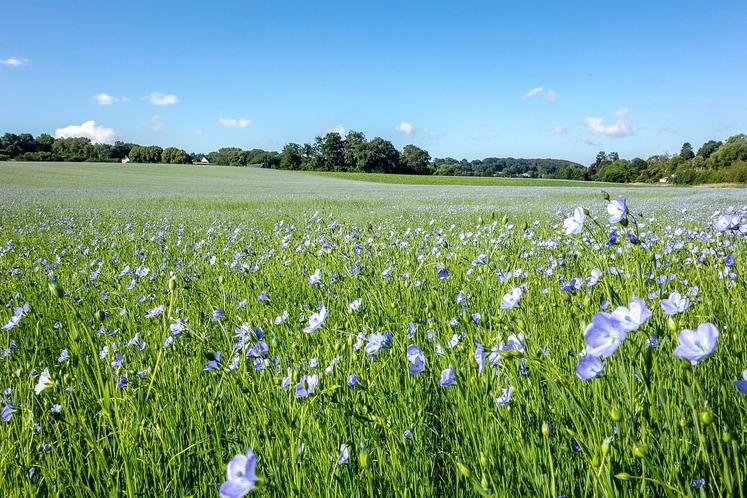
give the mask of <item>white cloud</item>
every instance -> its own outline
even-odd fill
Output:
[[[343,138],[345,138],[348,132],[342,125],[339,124],[328,130],[328,133],[337,133]]]
[[[548,102],[552,102],[556,101],[558,97],[556,92],[550,89],[546,90],[542,87],[533,88],[523,96],[523,100],[525,100],[535,96],[540,95]]]
[[[578,139],[583,143],[590,146],[597,145],[599,145],[599,143],[591,138],[589,137],[583,136]]]
[[[28,60],[23,58],[11,57],[10,57],[6,59],[0,59],[0,64],[11,66],[15,67],[27,64]]]
[[[627,108],[622,108],[614,113],[616,120],[614,123],[606,123],[603,117],[588,117],[584,120],[587,130],[591,133],[604,135],[617,138],[631,136],[633,132],[629,117],[629,112]]]
[[[226,127],[241,128],[246,128],[251,125],[251,120],[242,118],[224,118],[222,117],[217,120],[221,125]]]
[[[414,128],[412,124],[408,122],[403,121],[401,122],[394,127],[395,131],[401,133],[405,135],[410,136],[414,133]]]
[[[560,135],[564,135],[568,133],[568,128],[564,126],[560,125],[556,125],[551,129],[552,133]]]
[[[94,143],[113,143],[117,136],[115,130],[101,126],[96,125],[95,121],[89,120],[80,125],[72,125],[62,128],[55,129],[55,138],[71,138],[76,137],[89,138]]]
[[[703,105],[707,107],[711,107],[716,105],[719,104],[719,101],[714,99],[705,99],[703,103]]]
[[[172,105],[177,104],[179,100],[177,96],[172,94],[165,94],[158,92],[152,92],[148,98],[149,102],[154,105],[164,106],[168,105]]]
[[[164,128],[165,123],[161,117],[157,115],[154,115],[151,119],[151,129],[154,131],[158,131]]]
[[[104,92],[97,94],[92,97],[97,104],[102,106],[111,105],[115,103],[124,102],[130,101],[128,97],[118,97],[112,96]]]

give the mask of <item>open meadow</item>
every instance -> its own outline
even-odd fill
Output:
[[[4,496],[271,496],[275,497],[578,496],[746,496],[747,483],[747,190],[532,183],[450,184],[445,178],[432,185],[369,183],[351,177],[248,168],[191,166],[0,162],[0,493]]]

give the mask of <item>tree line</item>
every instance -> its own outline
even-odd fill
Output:
[[[287,143],[280,152],[255,148],[246,150],[235,147],[225,147],[209,153],[189,152],[176,147],[146,146],[118,141],[113,144],[92,143],[88,138],[55,138],[47,134],[34,135],[5,133],[0,139],[0,160],[39,161],[81,161],[118,162],[127,157],[133,163],[191,164],[207,157],[211,164],[231,166],[254,166],[273,169],[432,175],[546,178],[577,180],[595,180],[620,183],[641,182],[653,183],[662,181],[686,184],[731,182],[747,182],[747,135],[741,134],[730,137],[723,142],[711,140],[702,145],[696,152],[690,143],[685,143],[677,155],[661,154],[647,158],[621,159],[617,153],[600,152],[588,167],[571,161],[550,159],[500,158],[496,157],[474,160],[448,158],[432,158],[427,151],[414,145],[407,145],[400,151],[388,140],[378,137],[368,140],[362,132],[351,131],[344,135],[333,131],[318,137],[311,143]]]

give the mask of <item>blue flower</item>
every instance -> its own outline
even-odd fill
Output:
[[[355,387],[359,385],[360,385],[360,380],[357,374],[353,373],[348,377],[347,382],[348,387],[351,388]]]
[[[579,378],[585,381],[587,381],[601,376],[605,367],[605,363],[603,362],[597,357],[587,354],[579,360],[576,369],[576,373]]]
[[[365,348],[366,353],[370,356],[376,355],[377,353],[390,347],[392,343],[392,335],[388,332],[382,333],[373,333],[368,336],[368,342]]]
[[[456,382],[455,377],[455,368],[450,364],[447,368],[442,371],[439,383],[441,387],[449,387],[455,385]]]
[[[475,345],[474,358],[478,366],[478,374],[482,374],[484,372],[485,366],[486,355],[484,347],[475,335],[474,341]]]
[[[747,369],[743,371],[742,376],[742,380],[739,380],[735,381],[735,385],[739,391],[743,394],[747,396]]]
[[[8,400],[4,400],[3,403],[4,406],[2,411],[0,414],[0,418],[2,418],[3,422],[10,422],[12,414],[15,411],[10,401]]]
[[[407,351],[406,355],[408,360],[411,364],[409,371],[410,375],[414,376],[424,371],[425,369],[425,359],[424,354],[422,350],[417,344],[411,344],[407,347]]]
[[[124,374],[119,377],[117,384],[117,388],[122,389],[126,388],[128,385],[128,381],[127,377]]]
[[[608,203],[607,208],[608,214],[610,215],[608,219],[609,223],[617,223],[623,220],[627,216],[628,210],[627,204],[625,199],[623,196],[619,196],[617,200],[614,200]]]
[[[150,319],[158,316],[162,314],[164,309],[164,305],[159,305],[154,308],[146,312],[145,317],[145,318]]]
[[[508,404],[511,400],[513,396],[513,388],[509,385],[508,387],[502,388],[501,395],[495,399],[498,407],[502,407]]]
[[[256,473],[256,456],[252,449],[248,447],[246,455],[240,454],[233,457],[227,466],[226,473],[226,481],[221,484],[219,491],[220,498],[242,498],[248,493],[254,489],[258,480]]]
[[[719,330],[712,324],[707,322],[698,326],[697,330],[686,329],[680,332],[678,339],[679,344],[674,353],[677,357],[688,360],[693,366],[704,359],[711,355],[716,348],[719,336]]]
[[[586,217],[585,213],[583,209],[577,206],[574,211],[572,216],[565,219],[563,224],[564,228],[564,233],[567,235],[575,235],[581,233],[583,230]]]
[[[626,332],[632,332],[637,330],[653,315],[646,306],[644,301],[639,298],[634,298],[631,302],[628,307],[619,307],[614,310],[611,315],[619,321],[626,330]]]
[[[522,296],[523,292],[521,288],[514,288],[503,296],[501,302],[500,309],[511,309],[515,308],[518,304]]]
[[[681,313],[685,311],[689,308],[690,304],[689,298],[683,298],[679,292],[673,291],[669,296],[669,298],[661,301],[661,306],[665,314],[669,315],[673,315]]]
[[[343,443],[340,447],[340,449],[337,455],[337,464],[342,465],[347,464],[349,459],[350,454],[350,450],[347,444]]]
[[[603,312],[598,312],[592,317],[592,321],[587,327],[584,333],[584,336],[587,346],[586,350],[589,355],[596,356],[607,357],[614,353],[625,338],[627,333],[626,327],[618,319],[611,315]]]
[[[212,319],[214,321],[219,321],[224,315],[224,311],[220,308],[216,308],[213,312]]]
[[[308,320],[309,325],[302,330],[307,334],[313,332],[319,328],[324,322],[328,316],[328,312],[326,307],[322,306],[320,310],[316,313],[312,313]]]
[[[296,398],[305,398],[311,395],[315,390],[318,384],[318,374],[309,374],[303,376],[300,381],[295,387],[296,393]]]

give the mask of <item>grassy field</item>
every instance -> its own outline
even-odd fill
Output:
[[[607,188],[616,186],[616,184],[601,182],[592,182],[568,180],[550,179],[515,178],[475,177],[459,176],[434,176],[394,174],[338,172],[306,172],[312,174],[330,178],[336,178],[348,180],[356,180],[376,183],[395,184],[438,185],[498,186],[564,187],[586,187]]]
[[[218,496],[242,496],[237,490],[256,496],[544,496],[746,496],[747,388],[738,382],[747,366],[747,289],[744,283],[747,197],[741,189],[606,188],[613,200],[624,194],[629,210],[621,212],[603,198],[600,187],[375,183],[344,177],[256,169],[186,166],[32,163],[0,163],[0,407],[0,486],[3,496]],[[256,456],[257,480],[226,465],[249,448]]]

